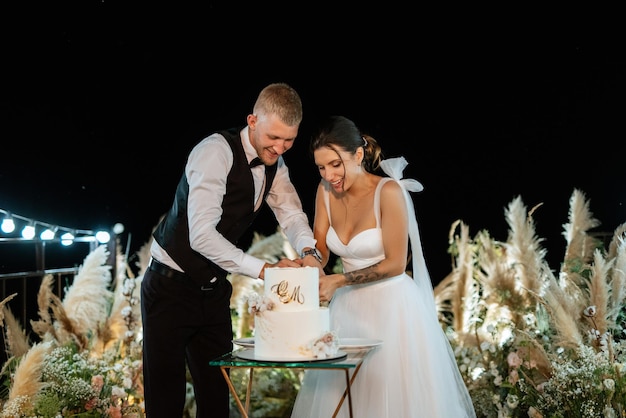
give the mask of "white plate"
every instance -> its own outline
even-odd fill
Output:
[[[379,339],[357,338],[339,338],[339,349],[349,350],[369,348],[380,345],[384,342]]]
[[[326,361],[330,361],[345,358],[347,355],[347,353],[340,350],[337,352],[335,356],[324,358],[314,358],[310,359],[296,358],[271,358],[263,356],[257,356],[253,348],[247,348],[240,351],[234,353],[237,357],[248,360],[261,361],[275,362],[294,363],[309,362]]]
[[[254,347],[254,339],[253,337],[250,337],[246,338],[241,338],[233,340],[231,341],[235,344],[243,347],[250,348]]]

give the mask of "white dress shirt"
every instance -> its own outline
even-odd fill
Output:
[[[215,229],[222,215],[222,199],[226,189],[227,176],[233,164],[233,153],[225,138],[221,134],[214,133],[197,144],[189,154],[185,170],[189,186],[188,213],[191,248],[198,252],[228,272],[253,277],[257,277],[266,261],[255,257],[236,247]],[[299,253],[306,247],[314,247],[316,242],[299,197],[290,179],[288,169],[281,155],[277,162],[277,172],[266,201],[274,213],[278,222],[294,249]],[[153,240],[151,247],[151,256],[179,271],[183,271],[160,246]],[[260,206],[259,197],[263,187],[265,174],[264,165],[260,165],[252,169],[255,186],[255,207]],[[241,132],[242,141],[249,162],[258,155],[250,143],[247,126]]]

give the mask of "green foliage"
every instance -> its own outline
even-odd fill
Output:
[[[292,369],[274,369],[263,368],[254,370],[250,398],[250,418],[286,418],[290,416],[297,393],[300,387],[301,371]],[[247,388],[249,383],[249,374],[246,368],[231,369],[231,380],[241,400],[245,405]],[[240,413],[234,400],[231,395],[231,417],[238,417]]]

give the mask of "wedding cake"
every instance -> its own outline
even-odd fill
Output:
[[[254,350],[256,359],[281,360],[305,360],[329,358],[337,354],[338,344],[335,334],[331,332],[328,308],[319,306],[319,273],[316,267],[280,268],[265,268],[263,295],[255,294],[248,296],[249,312],[254,314]]]

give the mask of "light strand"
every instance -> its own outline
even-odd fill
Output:
[[[53,224],[23,216],[0,208],[0,214],[4,215],[0,224],[0,231],[5,234],[13,234],[16,228],[16,224],[15,220],[19,220],[25,223],[21,231],[21,236],[23,240],[36,240],[36,232],[38,226],[43,229],[38,238],[43,241],[57,241],[64,245],[70,245],[75,241],[96,241],[102,244],[106,243],[111,239],[111,234],[105,230],[96,231],[67,227]],[[123,225],[117,223],[114,228],[116,233],[123,231]],[[60,235],[60,239],[56,237]]]

